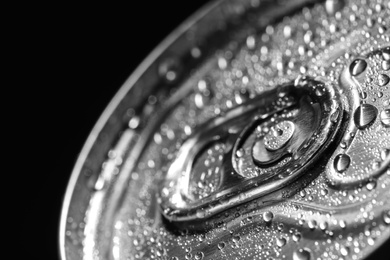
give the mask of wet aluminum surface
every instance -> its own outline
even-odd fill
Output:
[[[390,237],[390,82],[390,1],[241,1],[227,0],[212,3],[183,25],[152,54],[129,79],[111,103],[91,134],[75,168],[65,200],[61,230],[62,259],[337,259],[363,259]]]

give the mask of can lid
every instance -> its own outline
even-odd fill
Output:
[[[109,106],[93,131],[76,165],[65,199],[61,230],[61,246],[64,259],[131,259],[135,258],[176,259],[267,259],[271,258],[314,259],[363,259],[390,238],[390,116],[390,38],[386,28],[390,21],[390,1],[287,1],[227,0],[213,2],[183,25],[156,50],[129,79]]]

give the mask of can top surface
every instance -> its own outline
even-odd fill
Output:
[[[341,0],[315,1],[306,0],[288,1],[227,0],[212,2],[184,23],[154,51],[127,81],[109,105],[90,135],[77,162],[69,184],[63,208],[60,237],[62,260],[90,259],[364,259],[390,237],[390,35],[388,29],[390,22],[390,1]]]

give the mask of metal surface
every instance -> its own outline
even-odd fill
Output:
[[[334,1],[286,1],[226,0],[211,3],[188,20],[160,45],[133,74],[114,98],[92,132],[76,164],[64,202],[60,234],[62,260],[90,259],[364,259],[390,238],[390,32],[390,1]]]

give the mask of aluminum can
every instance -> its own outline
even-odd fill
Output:
[[[184,23],[156,48],[129,78],[110,103],[91,133],[77,161],[65,196],[60,231],[61,256],[63,260],[199,259],[367,259],[390,239],[390,0],[329,0],[325,1],[303,0],[288,1],[226,0],[211,2]]]

